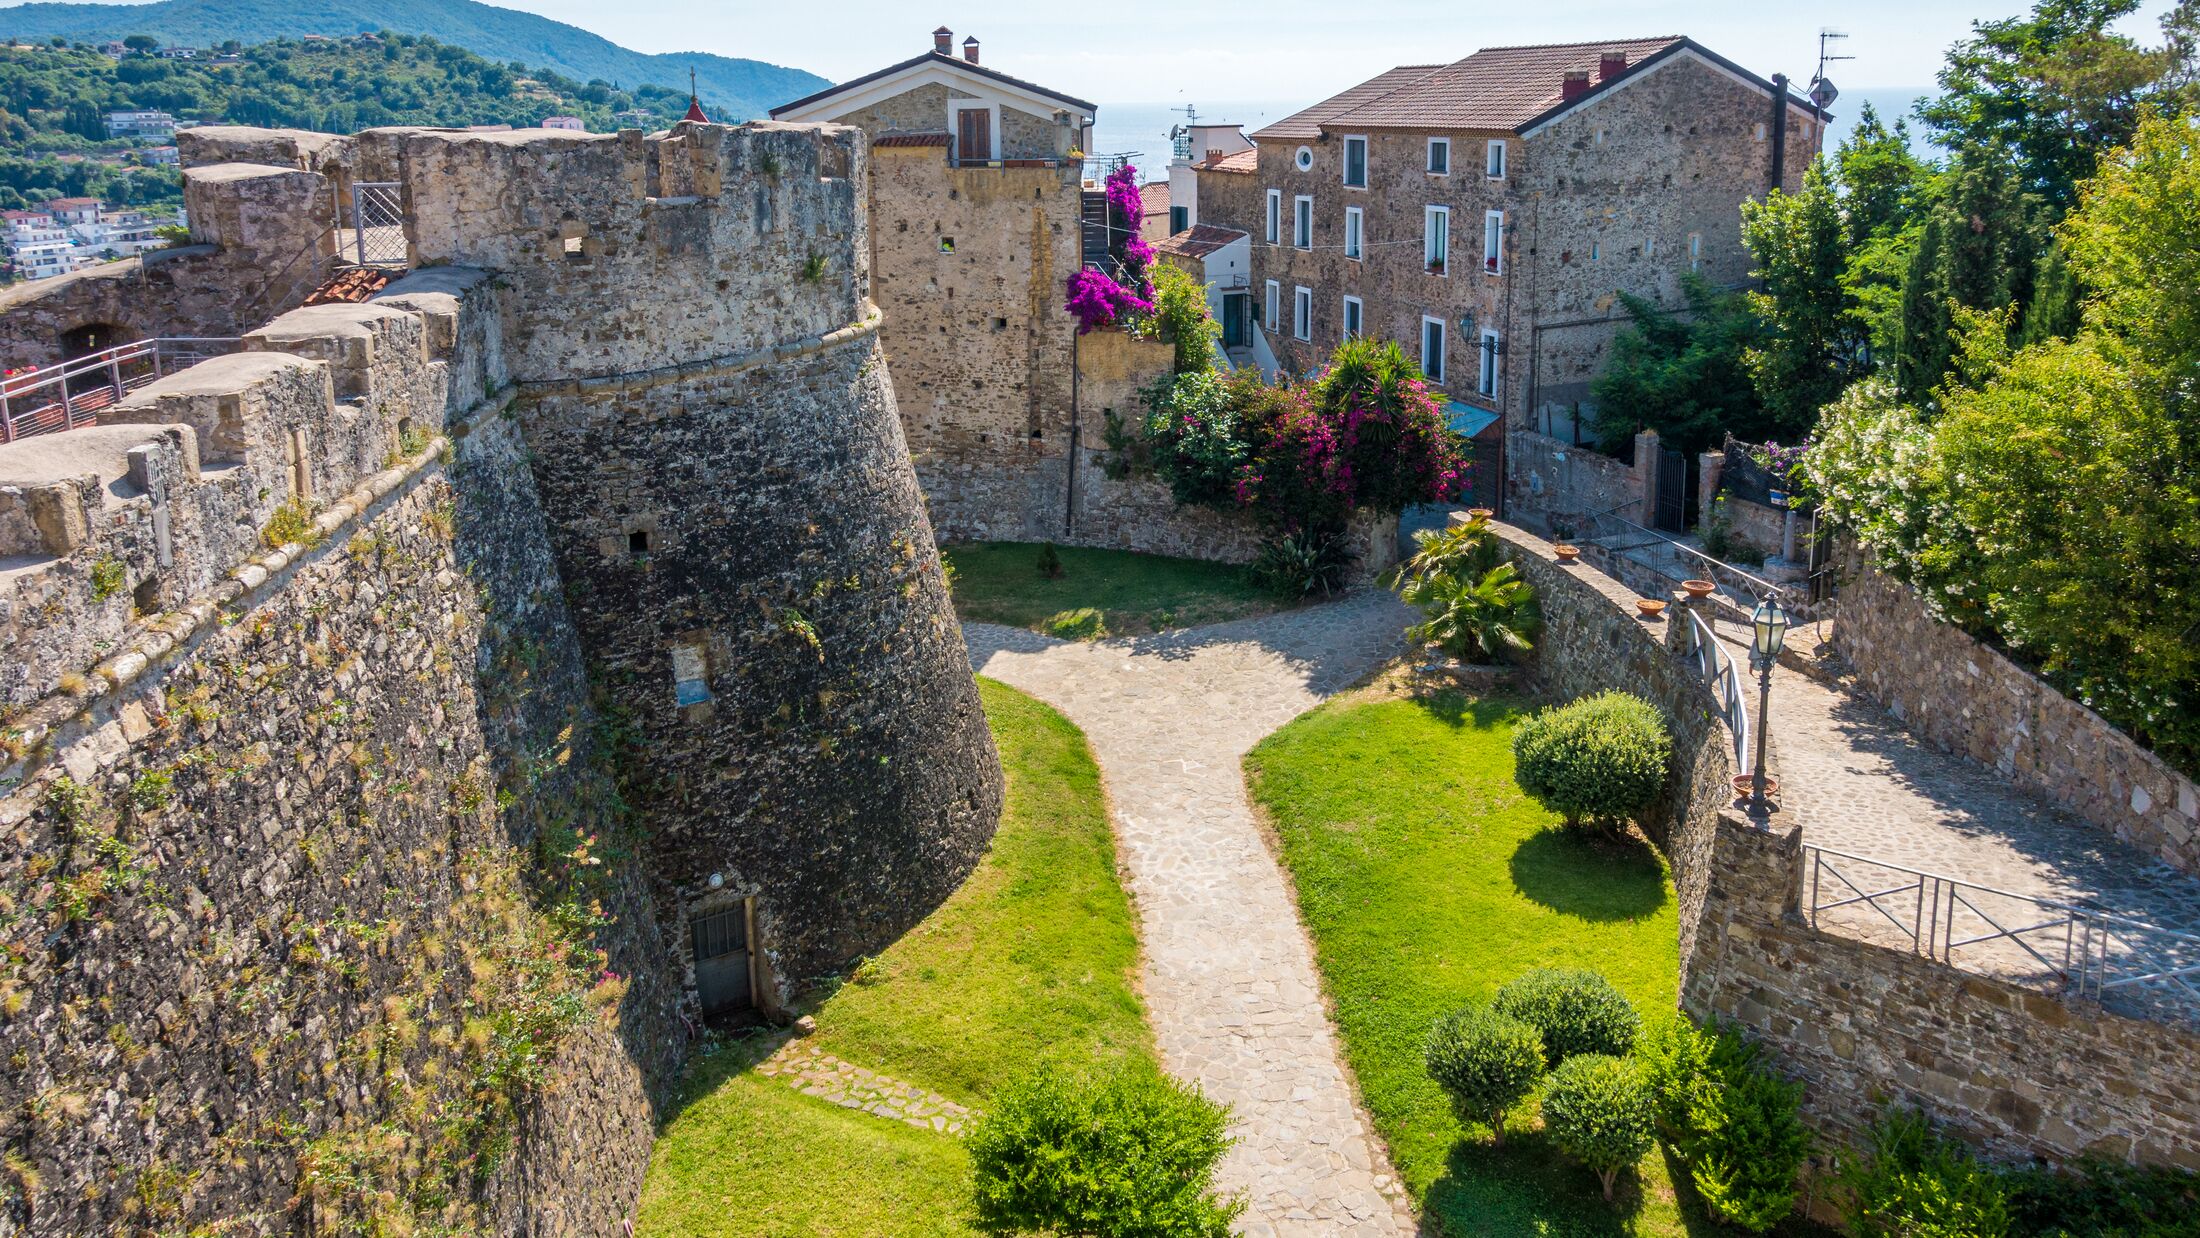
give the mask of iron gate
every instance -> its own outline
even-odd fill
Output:
[[[748,1007],[753,1002],[747,917],[746,902],[691,920],[691,935],[698,999],[705,1016]]]
[[[408,260],[408,248],[404,230],[401,184],[363,182],[352,185],[352,212],[353,248],[358,265],[404,265]]]
[[[1691,461],[1685,452],[1661,449],[1657,460],[1656,501],[1653,525],[1656,529],[1674,533],[1686,533],[1688,518],[1688,498],[1692,488],[1690,475]]]

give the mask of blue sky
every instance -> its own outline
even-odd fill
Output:
[[[1779,5],[1739,0],[1471,4],[1448,0],[1272,0],[1255,6],[1131,0],[1072,6],[1020,0],[969,0],[915,6],[904,0],[833,0],[831,4],[738,2],[700,7],[689,0],[490,0],[573,23],[643,52],[703,50],[786,63],[839,81],[929,48],[929,30],[941,24],[981,39],[985,63],[1098,102],[1161,101],[1182,98],[1317,99],[1398,63],[1455,59],[1480,47],[1685,33],[1758,73],[1786,72],[1800,84],[1815,68],[1818,30],[1830,23],[1850,33],[1845,49],[1857,59],[1833,66],[1829,76],[1846,90],[1928,86],[1948,44],[1966,34],[1973,19],[2019,13],[2030,0],[1853,0],[1842,6]],[[2170,0],[2151,0],[2126,25],[2150,44]]]

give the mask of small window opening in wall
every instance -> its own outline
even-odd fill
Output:
[[[713,698],[708,682],[706,661],[702,650],[698,645],[684,644],[671,647],[671,656],[676,705],[682,708],[708,704]]]
[[[997,317],[992,318],[992,328],[996,331],[1005,331],[1008,326],[1008,321],[1006,317]]]
[[[651,553],[651,534],[645,530],[633,530],[628,535],[628,549],[631,554],[641,555]]]
[[[148,577],[137,585],[133,591],[133,602],[135,613],[140,616],[148,616],[160,613],[163,609],[161,581],[158,575]]]
[[[580,262],[585,260],[584,238],[576,236],[562,238],[562,251],[566,261],[571,262]]]
[[[939,252],[946,254],[952,254],[956,252],[954,238],[944,236],[940,239],[939,246]]]

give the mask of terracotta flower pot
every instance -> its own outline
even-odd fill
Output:
[[[1737,795],[1746,797],[1754,793],[1755,776],[1751,774],[1738,774],[1733,776],[1732,783]],[[1776,796],[1781,783],[1777,777],[1768,776],[1765,781],[1765,793],[1768,799]]]
[[[1714,582],[1700,579],[1690,579],[1682,581],[1682,587],[1692,599],[1701,599],[1707,597],[1716,591],[1717,586]]]
[[[1468,509],[1466,514],[1472,520],[1487,520],[1494,517],[1494,510],[1487,508],[1477,507]]]
[[[1650,619],[1657,619],[1662,617],[1667,605],[1666,601],[1654,599],[1638,599],[1636,603],[1639,612],[1642,617]]]
[[[1554,545],[1553,552],[1562,563],[1570,563],[1578,559],[1581,553],[1580,547],[1574,545],[1562,543]]]

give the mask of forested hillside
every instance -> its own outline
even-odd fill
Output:
[[[600,79],[628,87],[650,81],[685,87],[691,68],[706,106],[733,119],[759,119],[773,107],[828,85],[814,74],[757,61],[698,52],[651,55],[636,52],[573,26],[533,14],[467,0],[163,0],[147,4],[33,3],[0,9],[0,36],[44,42],[53,37],[94,44],[141,32],[170,44],[204,47],[235,39],[248,44],[315,34],[338,37],[393,28],[463,47],[495,62],[517,61],[582,81]]]
[[[650,112],[652,128],[672,122],[688,104],[685,89],[581,83],[519,65],[490,62],[462,48],[406,34],[371,39],[303,43],[286,40],[235,50],[235,63],[168,60],[134,54],[119,61],[92,49],[47,46],[0,48],[0,209],[16,209],[58,196],[95,196],[120,205],[180,201],[180,179],[175,169],[144,165],[144,142],[106,137],[105,117],[112,110],[159,109],[186,121],[306,128],[339,133],[389,124],[534,126],[549,115],[578,115],[597,133],[619,128],[615,113],[637,107]]]

